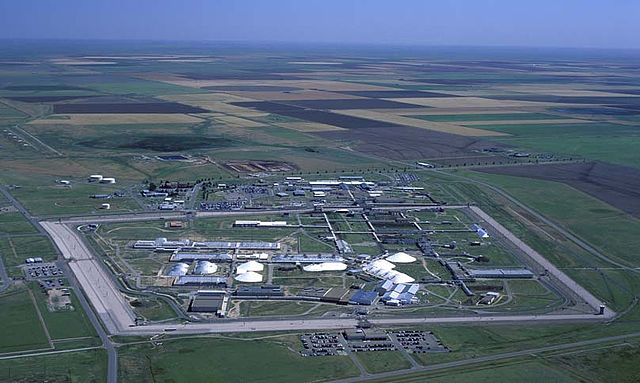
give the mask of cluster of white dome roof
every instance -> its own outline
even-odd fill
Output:
[[[322,262],[324,263],[312,264],[303,266],[303,270],[309,272],[335,271],[342,271],[346,269],[347,265],[341,262]]]
[[[262,263],[252,260],[241,264],[237,266],[236,271],[236,275],[234,278],[236,281],[248,283],[255,283],[262,282],[263,276],[257,272],[264,271],[264,266]]]

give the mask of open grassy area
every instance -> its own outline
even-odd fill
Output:
[[[176,312],[165,302],[159,299],[138,298],[132,306],[136,314],[140,315],[150,321],[156,321],[176,318],[177,316]]]
[[[319,304],[311,302],[306,302],[258,301],[240,301],[240,312],[241,316],[266,316],[289,315],[299,315],[311,310]]]
[[[289,382],[293,383],[342,378],[359,375],[357,370],[347,356],[340,356],[321,358],[304,358],[298,352],[287,348],[299,342],[296,337],[268,340],[194,339],[186,339],[166,341],[158,349],[145,344],[124,346],[120,350],[120,379],[124,382],[146,382],[157,381],[188,382],[200,381],[215,382],[258,382],[275,381],[285,383]]]
[[[25,258],[36,257],[41,257],[46,261],[51,261],[55,260],[57,255],[53,246],[49,240],[43,236],[35,235],[33,236],[19,236],[0,238],[0,254],[3,258],[8,272],[10,276],[22,276],[22,271],[16,266],[25,265]]]
[[[552,227],[497,195],[487,193],[486,189],[477,185],[460,182],[451,184],[463,199],[472,200],[486,212],[530,246],[546,257],[570,276],[601,298],[615,309],[620,310],[628,306],[640,287],[634,273],[624,270],[606,270],[612,265],[592,255],[564,237]],[[595,199],[562,184],[544,181],[529,180],[525,183],[514,177],[495,176],[466,172],[464,174],[488,181],[503,188],[512,195],[554,221],[559,223],[603,252],[606,256],[624,263],[636,264],[633,254],[633,238],[639,224],[637,220]]]
[[[602,136],[602,135],[568,137],[564,137],[558,140],[547,138],[512,138],[508,140],[509,144],[526,149],[547,152],[559,153],[620,164],[640,168],[640,159],[637,153],[640,152],[640,139],[636,129],[635,133]]]
[[[583,379],[593,379],[604,382],[609,381],[613,381],[623,383],[628,383],[637,382],[640,378],[640,344],[636,341],[616,344],[594,349],[593,350],[587,349],[549,357],[548,360],[556,369],[560,369],[576,375]]]
[[[107,357],[105,350],[87,350],[84,351],[42,356],[5,360],[0,360],[0,381],[8,383],[43,382],[98,383],[106,381]]]
[[[16,212],[8,212],[4,213],[0,213],[0,234],[5,234],[9,235],[16,234],[22,234],[37,233],[36,228],[31,225],[20,213]]]
[[[598,200],[561,183],[529,179],[525,182],[519,177],[473,173],[467,173],[472,177],[485,180],[503,189],[523,203],[564,226],[579,236],[585,239],[608,256],[632,266],[640,266],[640,261],[635,255],[635,239],[640,229],[640,221]]]
[[[71,296],[71,300],[72,310],[63,310],[51,311],[47,306],[48,296],[38,288],[36,284],[32,284],[32,291],[35,297],[40,311],[52,339],[76,338],[81,337],[96,337],[97,335],[92,325],[87,316],[84,312],[74,292],[70,290]]]
[[[475,128],[497,131],[514,135],[509,137],[501,137],[499,140],[513,146],[528,150],[546,152],[606,161],[631,166],[640,167],[640,160],[636,154],[640,151],[637,126],[606,123],[589,123],[587,124],[543,124],[497,125],[474,125]]]
[[[434,372],[410,373],[406,375],[398,376],[387,378],[366,380],[367,382],[378,383],[417,383],[421,382],[448,383],[464,383],[468,382],[489,383],[498,383],[521,382],[526,383],[545,382],[564,383],[579,382],[580,380],[570,374],[557,369],[552,368],[541,362],[535,362],[531,362],[499,364],[490,363],[484,365]]]
[[[367,371],[371,373],[378,373],[387,371],[391,371],[409,368],[411,365],[407,359],[398,351],[372,351],[370,352],[358,352],[354,354],[360,361]]]
[[[27,289],[20,289],[0,296],[0,324],[0,353],[9,353],[13,352],[37,349],[46,349],[50,347],[47,337],[35,307],[29,294]]]

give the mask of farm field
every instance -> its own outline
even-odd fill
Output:
[[[238,46],[213,43],[101,43],[89,48],[53,43],[45,49],[40,45],[8,46],[0,63],[0,187],[18,201],[15,205],[0,193],[0,252],[10,285],[0,284],[0,353],[58,351],[64,353],[0,360],[0,381],[103,382],[107,373],[107,354],[80,302],[80,290],[64,277],[72,309],[53,311],[42,286],[25,278],[23,267],[28,257],[56,261],[58,252],[50,239],[20,213],[22,205],[35,221],[84,218],[79,235],[124,293],[138,325],[172,326],[190,321],[238,320],[353,319],[364,327],[369,319],[504,315],[591,314],[593,310],[559,284],[511,242],[490,230],[486,238],[473,224],[487,224],[470,209],[476,205],[620,315],[606,324],[444,325],[410,328],[431,331],[452,351],[416,353],[368,351],[344,355],[302,357],[301,333],[202,334],[185,337],[163,333],[132,338],[110,337],[118,353],[118,379],[123,382],[243,381],[318,382],[351,378],[387,382],[633,381],[638,377],[638,339],[521,357],[438,371],[412,371],[412,365],[430,366],[546,346],[637,332],[639,292],[637,245],[640,231],[640,73],[636,55],[500,49],[470,50],[364,47]],[[224,280],[213,285],[179,285],[170,257],[180,249],[134,249],[134,241],[154,239],[233,242],[278,242],[280,247],[261,259],[259,252],[221,247],[206,251],[233,255],[204,275]],[[415,298],[396,307],[393,300],[382,301],[381,283],[389,277],[363,270],[370,262],[402,251],[417,259],[391,266],[419,286]],[[462,269],[528,269],[532,279],[473,278],[464,270],[465,284],[449,269],[457,265]],[[223,290],[229,305],[220,311],[190,312],[200,290]],[[307,271],[305,257],[330,254],[343,257],[345,271]],[[254,256],[265,264],[258,284],[237,279],[239,266]],[[241,288],[272,284],[282,288],[283,299],[233,295]],[[263,228],[233,224],[236,220],[286,221],[287,226]],[[375,303],[367,305],[348,301],[358,290],[376,292]],[[122,215],[153,219],[102,223],[98,217]],[[184,275],[198,275],[195,259],[177,266]],[[272,261],[281,254],[302,256],[303,261]],[[403,372],[407,374],[378,379],[376,373]],[[490,292],[500,296],[494,303],[481,302]],[[114,180],[89,181],[91,175]]]

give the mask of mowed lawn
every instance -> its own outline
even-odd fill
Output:
[[[345,378],[359,375],[358,371],[348,357],[342,356],[311,358],[302,357],[297,351],[290,350],[298,340],[291,338],[284,344],[277,343],[277,339],[273,341],[257,340],[197,339],[164,340],[162,347],[153,348],[147,344],[124,346],[119,349],[120,364],[119,371],[121,381],[134,383],[150,381],[148,377],[152,375],[154,381],[177,382],[263,382],[296,383]]]
[[[6,353],[29,350],[49,348],[48,339],[37,314],[35,307],[29,295],[27,290],[21,290],[0,296],[0,324],[0,353]]]

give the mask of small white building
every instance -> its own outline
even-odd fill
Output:
[[[111,207],[109,203],[103,203],[102,205],[101,203],[100,209],[109,210],[110,210]]]
[[[88,179],[89,182],[101,182],[103,180],[103,176],[101,175],[96,174],[94,175],[90,175]]]
[[[106,184],[114,184],[116,183],[116,179],[111,177],[104,177],[98,182]]]

